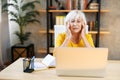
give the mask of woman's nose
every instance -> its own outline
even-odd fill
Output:
[[[74,22],[74,25],[77,25],[77,22]]]

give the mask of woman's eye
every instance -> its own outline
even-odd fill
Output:
[[[82,22],[79,20],[71,20],[71,23],[77,22],[78,23]]]
[[[76,21],[72,20],[71,23],[74,23]]]
[[[82,22],[78,20],[77,23],[78,23]]]

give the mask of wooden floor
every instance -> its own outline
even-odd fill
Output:
[[[0,66],[0,71],[4,69],[4,67],[2,66]]]
[[[0,72],[2,70],[11,64],[11,62],[6,62],[8,63],[4,63],[4,65],[0,65]]]

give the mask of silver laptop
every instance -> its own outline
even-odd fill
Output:
[[[107,62],[108,52],[108,48],[80,48],[76,47],[78,48],[62,47],[58,47],[60,48],[55,48],[56,58],[56,71],[57,75],[64,76],[81,76],[96,77],[104,77],[105,75],[105,69]]]

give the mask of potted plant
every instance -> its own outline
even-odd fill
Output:
[[[29,32],[24,32],[25,27],[30,23],[34,23],[35,22],[40,23],[38,19],[36,19],[36,16],[39,16],[39,12],[37,11],[35,11],[35,6],[36,8],[35,4],[37,4],[35,3],[40,4],[40,2],[35,0],[34,1],[24,2],[27,0],[9,0],[9,3],[5,3],[2,7],[2,11],[4,12],[8,12],[8,14],[9,14],[13,17],[9,19],[11,20],[9,21],[13,21],[19,25],[19,31],[16,31],[15,33],[18,37],[21,45],[22,44],[23,45],[25,41],[29,39],[31,33]],[[11,7],[10,6],[16,10],[14,11],[11,10],[7,7]]]

